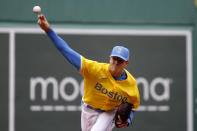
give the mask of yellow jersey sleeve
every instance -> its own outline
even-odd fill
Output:
[[[87,59],[82,56],[82,66],[80,72],[84,77],[93,76],[95,76],[101,68],[101,66],[99,66],[99,63],[95,61]]]
[[[137,84],[138,83],[134,82],[132,88],[133,89],[129,92],[133,92],[131,93],[130,94],[128,98],[128,102],[132,103],[134,107],[134,108],[132,109],[137,110],[140,104],[140,97],[138,89]]]
[[[129,85],[128,83],[129,87],[127,90],[126,90],[128,94],[128,102],[132,103],[134,106],[134,108],[132,109],[137,110],[140,104],[140,96],[138,88],[137,83],[134,77],[126,70],[126,72],[128,77]]]

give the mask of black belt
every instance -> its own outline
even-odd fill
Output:
[[[106,111],[100,109],[96,109],[90,106],[83,102],[83,101],[82,99],[81,104],[82,104],[86,106],[88,108],[96,111],[101,113]]]

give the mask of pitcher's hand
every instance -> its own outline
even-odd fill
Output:
[[[42,29],[46,32],[49,32],[50,28],[50,24],[48,22],[46,18],[43,14],[39,15],[38,16],[38,23],[37,21],[38,24],[41,28]]]

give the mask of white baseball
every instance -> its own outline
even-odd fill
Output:
[[[35,6],[33,8],[33,12],[36,14],[38,14],[42,11],[41,10],[40,6]]]

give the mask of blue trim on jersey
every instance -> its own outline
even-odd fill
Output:
[[[50,28],[49,32],[47,32],[48,37],[52,40],[53,43],[56,47],[67,60],[79,70],[81,69],[81,58],[80,54],[75,51],[69,47],[67,43],[62,39],[51,29]]]
[[[106,111],[100,109],[96,109],[92,107],[87,104],[82,100],[81,99],[81,104],[84,105],[86,105],[84,106],[95,111],[100,112],[101,113]]]
[[[125,80],[127,78],[127,74],[126,74],[125,70],[123,70],[123,74],[119,77],[114,77],[115,80]]]

